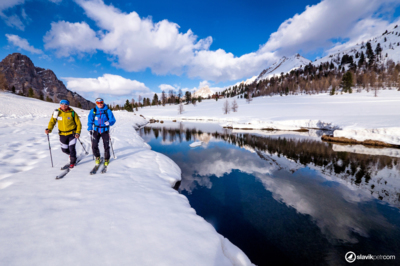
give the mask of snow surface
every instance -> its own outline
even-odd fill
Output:
[[[197,147],[202,145],[202,141],[197,141],[192,143],[188,146],[193,147]]]
[[[181,172],[178,166],[167,157],[151,150],[134,129],[148,122],[137,115],[125,112],[115,112],[117,123],[112,127],[111,136],[117,159],[111,161],[108,172],[91,176],[89,172],[94,164],[91,154],[85,157],[80,164],[63,179],[55,180],[61,166],[68,163],[67,156],[61,152],[58,133],[50,134],[54,168],[51,168],[48,143],[44,130],[53,111],[59,105],[6,93],[0,93],[1,149],[0,163],[1,167],[0,178],[0,265],[252,265],[246,255],[228,240],[216,232],[214,228],[196,213],[190,206],[187,198],[171,188],[181,177]],[[74,108],[81,117],[82,124],[86,126],[88,111]],[[81,139],[86,149],[90,149],[89,135],[84,129]],[[78,155],[85,154],[79,142],[77,148]]]
[[[382,141],[393,144],[400,145],[400,92],[396,90],[380,90],[378,97],[374,97],[372,92],[366,92],[347,94],[342,94],[331,96],[327,94],[309,95],[269,96],[253,98],[253,101],[249,104],[243,99],[235,99],[239,106],[238,111],[223,115],[223,105],[226,100],[232,105],[233,98],[214,100],[204,100],[196,105],[184,105],[184,114],[178,114],[178,106],[172,105],[140,108],[138,112],[149,119],[153,118],[163,120],[195,120],[207,122],[217,122],[224,126],[236,129],[261,129],[296,130],[304,128],[335,130],[333,135],[356,139],[360,141],[368,139]]]

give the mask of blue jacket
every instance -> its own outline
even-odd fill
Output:
[[[104,105],[104,107],[102,108],[95,107],[95,115],[93,112],[94,109],[91,110],[89,114],[88,121],[88,131],[93,130],[102,133],[109,130],[109,127],[115,124],[116,120],[112,112],[107,106],[108,105]],[[104,124],[107,120],[109,122],[109,126],[107,126]]]

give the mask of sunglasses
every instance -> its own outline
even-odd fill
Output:
[[[102,102],[97,101],[96,104],[103,104],[105,102],[101,101]]]
[[[70,106],[67,104],[59,104],[62,106]]]

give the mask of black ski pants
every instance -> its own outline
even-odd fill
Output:
[[[70,134],[70,135],[63,136],[65,135],[60,135],[61,148],[63,152],[69,155],[70,155],[70,162],[71,164],[75,164],[76,160],[76,143],[77,139],[75,138],[74,134]]]
[[[100,157],[99,144],[100,138],[102,138],[105,152],[104,153],[104,158],[105,160],[109,160],[110,158],[110,146],[109,144],[110,140],[110,136],[108,131],[101,133],[94,131],[92,138],[92,147],[93,153],[95,157]]]

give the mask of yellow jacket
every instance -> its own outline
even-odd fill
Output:
[[[72,109],[70,108],[65,112],[60,109],[60,108],[55,110],[52,116],[48,125],[48,128],[51,133],[53,131],[52,130],[57,122],[58,120],[58,124],[59,134],[62,135],[69,135],[73,133],[81,134],[81,128],[82,126],[79,117],[76,112]]]

